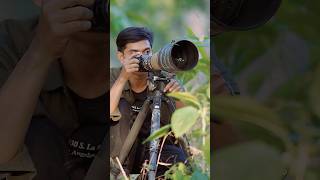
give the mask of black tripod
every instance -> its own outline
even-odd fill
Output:
[[[169,108],[172,112],[175,110],[175,106],[170,99],[163,94],[163,90],[166,84],[170,81],[170,77],[163,75],[160,71],[148,72],[148,82],[149,94],[136,118],[134,123],[125,141],[120,153],[119,158],[121,164],[123,164],[135,141],[138,134],[151,107],[152,112],[151,125],[151,129],[150,133],[152,134],[160,128],[161,106],[162,101],[168,104]],[[156,174],[158,154],[159,140],[158,139],[150,141],[150,154],[149,163],[148,180],[155,180]]]

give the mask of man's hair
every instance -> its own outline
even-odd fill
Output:
[[[128,27],[120,32],[117,37],[116,42],[118,51],[123,52],[123,51],[128,43],[134,43],[143,40],[148,40],[150,44],[151,48],[152,47],[153,41],[153,34],[150,30],[145,27]]]

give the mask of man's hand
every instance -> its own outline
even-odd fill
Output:
[[[175,79],[171,79],[169,83],[168,83],[164,89],[164,92],[180,92],[184,91],[184,87]]]
[[[131,58],[126,58],[125,60],[121,62],[123,67],[122,70],[122,71],[121,75],[127,78],[129,78],[130,74],[134,72],[138,72],[139,70],[139,60],[133,57],[129,57]]]
[[[51,60],[56,59],[61,57],[63,53],[69,38],[73,34],[77,32],[87,31],[91,29],[91,21],[90,21],[93,17],[93,13],[90,9],[86,8],[94,3],[94,0],[43,0],[42,7],[42,14],[41,14],[36,32],[36,35],[32,43],[32,45],[34,52],[42,55],[46,58]]]
[[[169,92],[167,93],[174,92],[184,92],[185,90],[183,86],[175,79],[171,79],[169,83],[168,83],[164,89],[165,94],[166,93]],[[181,108],[185,106],[183,102],[179,101],[175,101],[176,107],[177,109]]]

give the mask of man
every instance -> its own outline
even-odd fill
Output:
[[[107,127],[107,121],[105,116],[107,112],[107,95],[109,75],[107,70],[108,64],[109,36],[108,32],[99,32],[93,31],[91,22],[94,17],[93,13],[88,7],[92,6],[95,0],[33,0],[42,9],[40,17],[33,21],[3,21],[0,26],[0,148],[0,179],[7,177],[11,179],[19,178],[24,179],[51,180],[84,179],[106,179],[107,175],[106,150],[105,146]]]
[[[134,120],[140,110],[143,103],[146,99],[148,94],[148,86],[147,82],[148,74],[147,72],[139,72],[139,61],[136,57],[143,55],[152,55],[153,34],[147,28],[141,27],[129,27],[120,32],[116,40],[117,48],[118,48],[117,57],[122,65],[122,68],[112,68],[110,72],[110,111],[113,120],[111,130],[111,138],[110,147],[112,148],[110,153],[113,158],[118,156],[125,139]],[[136,143],[130,152],[124,165],[125,170],[129,173],[139,173],[144,162],[149,159],[149,153],[147,145],[142,145],[142,141],[146,139],[150,134],[150,130],[151,112],[149,112],[139,133]],[[174,144],[174,139],[169,137],[166,141],[161,153],[160,161],[167,163],[185,162],[186,158],[186,154],[181,148]],[[161,125],[169,124],[172,109],[170,109],[168,103],[162,103],[161,110]],[[171,81],[164,87],[164,93],[182,91],[183,87],[175,79],[171,79]],[[157,175],[163,175],[168,168],[160,165],[157,171]],[[114,118],[118,111],[122,115],[119,120]],[[183,105],[177,101],[177,106],[178,108]]]

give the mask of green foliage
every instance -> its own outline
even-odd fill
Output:
[[[175,93],[171,93],[167,94],[167,96],[172,97],[178,99],[179,99],[183,102],[187,104],[188,104],[192,105],[196,107],[200,107],[200,105],[198,101],[200,101],[195,96],[190,93],[186,92],[173,92]]]
[[[166,179],[179,180],[190,180],[191,177],[190,172],[185,165],[186,164],[180,163],[177,164],[173,166],[165,173],[165,177]]]
[[[291,142],[287,140],[288,132],[284,127],[280,120],[279,116],[269,108],[266,107],[251,99],[243,97],[229,97],[215,97],[215,104],[214,109],[215,115],[231,120],[236,120],[241,121],[259,126],[269,131],[274,135],[281,139],[286,147],[289,148],[292,146]]]
[[[173,0],[155,1],[141,0],[137,1],[123,0],[111,0],[110,15],[111,13],[111,36],[110,43],[112,52],[116,52],[115,43],[115,39],[118,33],[123,29],[129,26],[142,26],[150,28],[154,33],[154,42],[153,51],[158,50],[166,44],[171,42],[171,40],[185,38],[189,37],[188,33],[190,29],[187,24],[186,19],[190,12],[195,11],[202,11],[209,21],[209,0],[200,0],[196,1],[190,0],[181,0],[171,1]],[[112,64],[116,65],[116,58],[114,53],[111,53],[112,60]],[[209,29],[209,23],[207,23],[207,29]]]
[[[221,148],[215,155],[214,161],[215,167],[214,171],[217,179],[264,179],[279,179],[286,172],[282,169],[287,169],[287,179],[294,179],[298,180],[307,179],[320,179],[320,174],[318,173],[320,152],[319,147],[320,138],[319,134],[320,130],[320,99],[319,95],[320,89],[320,66],[319,62],[320,52],[320,42],[318,36],[320,29],[320,22],[315,20],[320,17],[320,1],[307,1],[296,0],[292,1],[282,1],[282,5],[276,16],[266,25],[255,30],[244,32],[233,32],[224,34],[214,39],[215,47],[219,57],[230,69],[233,74],[241,80],[243,92],[251,98],[241,97],[214,97],[213,113],[221,118],[226,119],[244,135],[247,140],[252,142],[246,143],[240,142],[227,148]],[[284,73],[280,74],[274,69],[278,68],[274,64],[265,62],[287,62],[282,71],[292,72],[291,55],[301,53],[307,54],[298,60],[299,71],[294,72],[291,76],[284,78]],[[298,44],[281,44],[283,39],[289,34],[302,41],[291,41]],[[293,45],[297,47],[297,52],[289,52],[275,56],[274,52],[283,51],[288,48],[287,45]],[[251,72],[260,62],[264,65],[262,69],[268,69],[267,73],[259,71]],[[278,77],[284,81],[272,89],[270,80],[274,82]],[[259,91],[267,86],[270,94],[261,95],[264,91]],[[245,80],[240,78],[247,73],[252,73]],[[303,52],[303,43],[306,43],[307,51]],[[263,62],[261,62],[261,57],[268,57]],[[258,153],[262,154],[267,157],[259,157]],[[261,144],[255,144],[258,139]],[[273,75],[278,74],[276,79]]]
[[[171,125],[169,124],[167,125],[166,125],[162,127],[155,132],[150,135],[147,139],[143,141],[143,145],[144,144],[147,142],[160,138],[168,134],[171,127]]]
[[[180,137],[191,129],[197,121],[200,115],[196,108],[195,108],[191,106],[187,106],[179,109],[175,111],[172,117],[171,121],[172,129],[176,137]]]
[[[234,145],[221,151],[216,152],[214,155],[213,161],[219,166],[215,166],[214,174],[216,179],[231,180],[239,179],[242,180],[258,180],[278,180],[282,179],[286,171],[285,164],[281,160],[282,156],[280,151],[264,143],[260,142],[249,142],[247,143],[240,144],[238,145]]]

